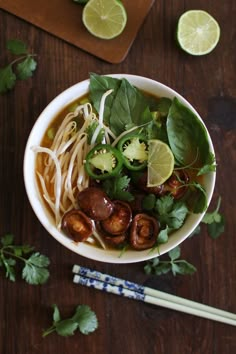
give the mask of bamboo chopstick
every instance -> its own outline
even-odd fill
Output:
[[[73,282],[107,292],[126,297],[167,308],[182,312],[232,325],[236,326],[236,314],[232,313],[202,304],[166,293],[132,282],[93,270],[75,264],[72,270],[74,274]]]

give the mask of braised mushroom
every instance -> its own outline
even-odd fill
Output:
[[[78,204],[81,210],[92,219],[97,221],[100,220],[104,220],[108,218],[111,214],[113,211],[113,204],[104,191],[103,191],[99,188],[93,187],[89,187],[81,191],[78,195]]]
[[[100,222],[96,222],[96,227],[97,231],[99,234],[104,240],[107,244],[113,246],[111,247],[116,247],[125,244],[126,241],[128,236],[127,237],[127,233],[125,233],[118,235],[113,235],[106,232],[102,227]]]
[[[112,235],[119,235],[125,233],[128,228],[130,225],[132,218],[132,212],[130,207],[128,203],[118,200],[114,201],[113,202],[113,206],[114,206],[112,214],[106,219],[102,221],[101,220],[101,225],[104,230],[108,233]]]
[[[157,220],[155,218],[143,213],[140,213],[135,216],[133,220],[131,225],[130,236],[130,243],[133,248],[137,250],[144,250],[153,247],[157,239],[159,228]]]
[[[163,195],[164,188],[164,184],[158,186],[152,187],[148,187],[147,184],[147,172],[145,171],[139,178],[137,182],[138,188],[147,193],[151,193],[156,195],[159,196]]]
[[[189,180],[189,176],[187,172],[183,170],[175,170],[169,179],[165,182],[164,187],[164,193],[170,193],[173,197],[175,200],[182,198],[186,192],[188,188],[187,183],[188,185]]]
[[[76,242],[81,242],[86,241],[88,237],[92,235],[93,229],[93,225],[91,219],[88,218],[83,212],[79,210],[74,209],[70,211],[65,213],[62,219],[62,228],[66,234],[70,237]]]

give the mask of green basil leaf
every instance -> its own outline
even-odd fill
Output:
[[[188,165],[198,156],[199,163],[204,164],[208,163],[210,154],[208,138],[206,130],[203,124],[199,120],[195,114],[187,107],[180,102],[177,98],[174,98],[171,105],[167,119],[167,132],[170,146],[173,153],[175,157],[176,161],[182,165]]]
[[[97,74],[93,73],[90,73],[90,83],[89,85],[90,99],[98,113],[99,111],[101,99],[104,93],[110,89],[114,90],[113,91],[106,99],[105,103],[104,116],[104,122],[109,125],[110,121],[111,109],[114,98],[121,83],[121,80],[107,76],[101,76]]]

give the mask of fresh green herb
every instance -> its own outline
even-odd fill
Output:
[[[37,64],[34,58],[33,59],[34,54],[29,53],[25,43],[19,40],[9,40],[7,43],[7,49],[14,55],[19,56],[17,58],[2,68],[0,68],[0,94],[5,93],[10,90],[14,87],[17,79],[21,80],[25,80],[32,76],[36,68]]]
[[[208,159],[207,164],[206,164],[199,170],[197,175],[199,176],[207,173],[216,171],[216,162],[214,154],[210,152]]]
[[[96,74],[90,74],[90,98],[97,111],[99,110],[100,101],[103,94],[109,89],[113,89],[113,92],[107,97],[104,112],[104,122],[109,125],[110,128],[114,134],[118,135],[132,126],[138,126],[146,123],[152,120],[152,115],[149,109],[147,99],[137,88],[132,85],[125,79],[120,80],[115,78],[104,76],[100,76]]]
[[[97,121],[93,121],[87,128],[86,130],[87,136],[88,144],[91,144],[91,140],[96,129],[98,125],[98,123]],[[99,132],[95,142],[97,144],[101,144],[104,137],[105,133],[104,129],[102,128]]]
[[[158,101],[157,104],[157,108],[158,112],[160,112],[161,117],[167,117],[170,108],[172,103],[171,99],[165,97],[161,97]]]
[[[160,260],[159,257],[155,257],[155,258],[148,261],[144,267],[145,273],[148,274],[152,274],[159,275],[168,273],[171,271],[174,276],[178,274],[184,275],[188,274],[192,274],[196,272],[196,268],[191,264],[184,260],[179,259],[181,254],[179,245],[177,247],[167,253],[170,259],[171,260]]]
[[[48,258],[38,252],[31,254],[29,258],[26,258],[23,256],[33,252],[34,248],[28,245],[23,245],[21,246],[13,244],[14,236],[9,233],[1,238],[2,247],[0,249],[0,266],[5,267],[6,277],[10,280],[14,282],[16,279],[16,275],[15,270],[16,260],[24,261],[24,266],[22,270],[22,277],[27,283],[35,285],[42,284],[48,280],[49,274],[47,267],[50,263]]]
[[[174,98],[171,105],[167,119],[167,132],[170,145],[172,151],[174,155],[177,162],[182,165],[188,165],[192,161],[193,157],[198,155],[200,163],[204,165],[209,163],[210,158],[211,159],[208,139],[205,127],[203,125],[199,120],[195,114],[187,107],[180,102],[177,98]]]
[[[207,207],[207,197],[206,192],[202,185],[201,184],[196,182],[193,182],[188,184],[189,188],[191,188],[191,190],[189,194],[188,200],[189,210],[191,207],[191,211],[194,213],[201,213],[205,211]]]
[[[225,225],[225,220],[222,214],[219,213],[219,211],[221,203],[221,197],[219,197],[218,200],[216,208],[213,212],[206,212],[202,220],[203,223],[207,224],[207,229],[210,236],[215,239],[219,237],[224,231]]]
[[[156,204],[156,196],[154,194],[150,193],[150,194],[145,195],[142,201],[142,208],[147,211],[149,211],[153,210]]]
[[[188,209],[186,205],[183,201],[174,201],[173,197],[169,196],[171,195],[167,195],[162,197],[156,201],[155,211],[157,212],[159,221],[160,221],[161,225],[165,226],[166,225],[171,229],[177,229],[181,227],[187,215],[188,211]]]
[[[160,245],[168,242],[168,232],[169,230],[168,225],[166,228],[161,230],[158,235],[156,242],[152,248],[151,247],[150,253],[154,252],[157,249],[159,253],[159,247]]]
[[[67,336],[72,336],[77,329],[79,329],[81,333],[86,335],[93,332],[97,329],[98,325],[98,321],[95,313],[91,310],[89,306],[85,305],[81,305],[77,306],[74,313],[72,317],[62,320],[58,306],[55,303],[53,306],[54,313],[53,311],[53,325],[49,328],[44,331],[42,336],[45,337],[55,331],[58,335],[66,337]]]
[[[116,199],[126,201],[132,201],[134,198],[132,194],[128,191],[130,180],[129,176],[124,175],[126,176],[120,176],[108,179],[103,182],[102,187],[103,189],[111,199]]]

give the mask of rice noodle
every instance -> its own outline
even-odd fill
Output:
[[[60,207],[61,187],[61,170],[59,162],[54,152],[47,148],[43,147],[33,146],[32,149],[34,152],[39,153],[41,152],[50,155],[50,156],[53,161],[55,165],[56,172],[54,188],[55,208],[54,212],[56,224],[57,226],[60,220]]]
[[[90,103],[86,103],[77,107],[74,111],[67,114],[61,123],[57,131],[50,147],[33,146],[32,149],[36,154],[42,154],[40,166],[40,171],[36,171],[40,186],[42,191],[42,195],[45,201],[54,215],[57,228],[61,228],[61,220],[64,213],[74,208],[78,208],[77,201],[77,194],[81,191],[89,186],[89,178],[85,171],[84,162],[88,153],[93,146],[101,129],[104,129],[104,142],[109,144],[117,138],[108,127],[103,124],[104,106],[106,97],[113,91],[109,90],[103,95],[100,106],[98,118],[96,115]],[[93,235],[86,241],[91,244],[98,242],[103,249],[107,248],[102,238],[98,233],[94,223],[94,230]],[[95,121],[98,125],[93,134],[89,145],[86,130],[90,124]],[[76,117],[81,118],[82,125],[78,130],[78,125],[76,121]]]

